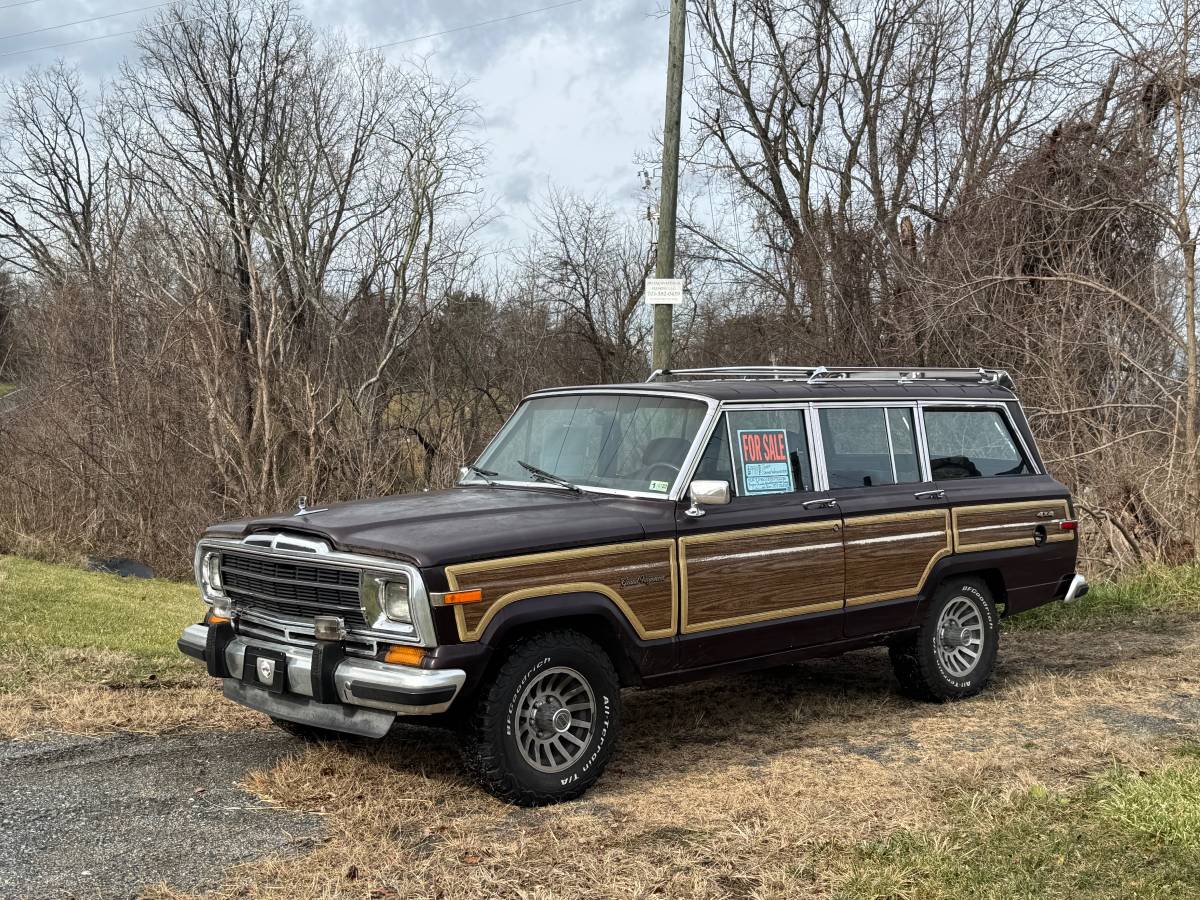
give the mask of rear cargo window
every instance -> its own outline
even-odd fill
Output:
[[[1033,470],[1017,444],[1004,418],[998,411],[989,409],[963,410],[946,410],[926,409],[923,414],[932,476],[935,480],[1032,474]]]

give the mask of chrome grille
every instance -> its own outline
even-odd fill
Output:
[[[336,615],[342,617],[348,627],[366,628],[366,624],[360,604],[359,593],[361,574],[358,570],[285,561],[257,555],[226,551],[221,554],[221,575],[224,589],[236,608],[259,611],[291,619],[309,620],[316,615]]]

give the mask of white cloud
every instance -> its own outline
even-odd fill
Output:
[[[490,148],[486,188],[496,196],[500,213],[514,220],[494,230],[497,238],[521,234],[526,205],[551,182],[587,195],[604,194],[634,204],[638,184],[634,156],[651,148],[661,127],[667,27],[660,0],[585,0],[574,5],[406,44],[387,51],[391,58],[423,57],[435,75],[469,80],[468,93],[480,104],[482,138]],[[302,11],[324,31],[343,31],[354,44],[372,46],[506,16],[555,2],[551,0],[402,0],[299,0]],[[28,65],[46,65],[62,54],[98,86],[133,48],[133,37],[125,36],[36,53],[0,57],[0,76],[17,77]],[[68,0],[64,2],[41,2],[0,12],[0,35],[146,5],[128,0]],[[0,53],[135,28],[143,13],[0,42]]]

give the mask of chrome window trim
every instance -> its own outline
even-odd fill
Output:
[[[806,442],[814,485],[811,491],[795,491],[791,493],[815,493],[823,490],[823,462],[819,460],[819,444],[817,443],[813,423],[815,416],[813,410],[814,402],[805,400],[788,402],[768,401],[723,402],[719,404],[711,426],[699,444],[699,450],[692,464],[687,470],[687,477],[681,482],[688,486],[694,478],[703,452],[716,429],[720,416],[728,412],[781,409],[801,411],[806,433]],[[733,488],[737,489],[737,474],[732,454],[733,438],[728,416],[725,421],[731,467],[734,477]]]
[[[410,607],[413,612],[413,627],[410,632],[375,629],[347,629],[350,634],[393,643],[411,644],[428,647],[434,646],[434,631],[431,608],[426,587],[419,571],[415,566],[397,560],[336,551],[324,552],[317,555],[310,551],[274,549],[236,539],[206,538],[197,543],[196,559],[202,559],[203,553],[209,550],[224,550],[311,565],[315,563],[353,570],[362,576],[369,572],[406,575],[410,585]]]
[[[889,451],[889,460],[893,478],[892,485],[899,485],[898,472],[896,464],[895,455],[894,444],[891,433],[890,415],[888,406],[883,408],[885,434]]]
[[[699,394],[677,391],[655,391],[626,389],[579,388],[575,389],[547,389],[526,395],[473,461],[478,463],[492,447],[507,424],[522,406],[531,400],[557,396],[606,395],[649,397],[671,397],[704,403],[707,408],[691,446],[680,466],[679,473],[670,491],[666,494],[644,491],[636,491],[587,485],[579,486],[584,493],[598,493],[613,496],[676,502],[684,495],[691,479],[683,477],[685,472],[692,472],[703,451],[720,407],[719,400]],[[514,481],[493,479],[493,483],[500,486],[550,488],[570,493],[568,488],[541,481]],[[457,485],[488,486],[484,479],[473,476],[471,481],[458,480]]]
[[[1016,424],[1009,406],[1010,401],[999,400],[914,398],[910,399],[883,399],[865,396],[824,400],[820,399],[736,400],[719,402],[717,415],[733,410],[805,407],[809,412],[809,441],[814,470],[815,492],[830,491],[824,455],[824,441],[819,422],[819,409],[824,408],[853,407],[864,405],[885,408],[905,408],[913,410],[920,470],[923,481],[914,483],[929,483],[933,481],[923,412],[927,408],[940,408],[991,409],[1000,413],[1023,454],[1034,475],[1045,474]],[[688,474],[687,483],[694,477],[694,465]],[[702,446],[706,446],[708,439],[706,435]]]

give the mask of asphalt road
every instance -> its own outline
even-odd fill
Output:
[[[269,766],[297,746],[295,739],[278,731],[206,731],[159,737],[128,734],[96,737],[59,737],[47,741],[0,741],[0,897],[133,897],[141,886],[165,881],[177,888],[194,890],[217,882],[229,866],[270,852],[299,853],[312,846],[321,833],[320,818],[269,808],[234,785],[250,770]]]

